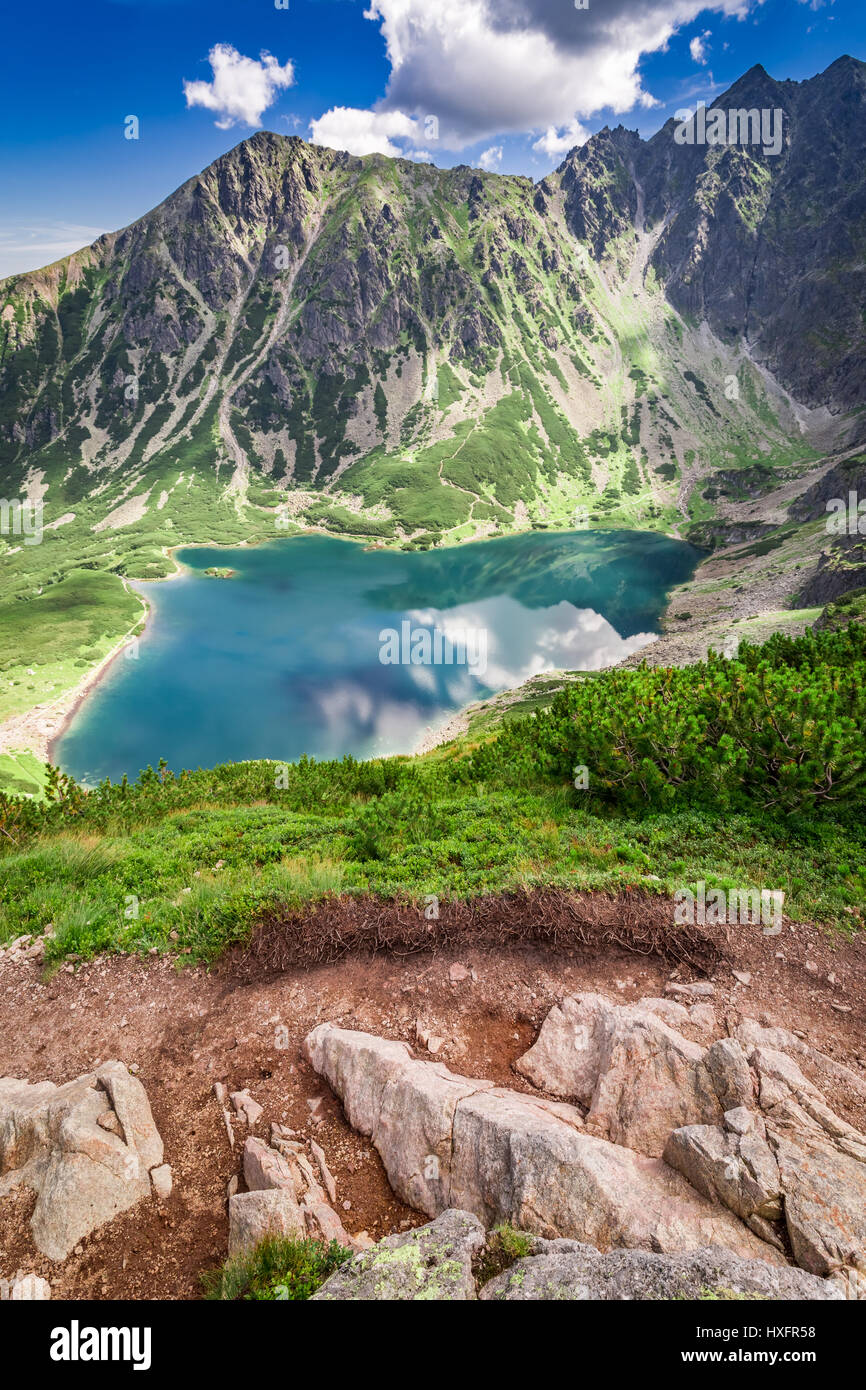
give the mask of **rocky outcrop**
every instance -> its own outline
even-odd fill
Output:
[[[488,1228],[503,1222],[543,1238],[574,1238],[602,1250],[629,1248],[675,1254],[710,1246],[782,1266],[789,1258],[811,1275],[840,1277],[853,1297],[866,1294],[866,1137],[833,1111],[817,1080],[863,1098],[863,1082],[850,1070],[786,1031],[741,1018],[730,1035],[707,1042],[713,1012],[705,1005],[651,999],[623,1006],[594,993],[566,998],[550,1011],[533,1046],[514,1064],[544,1095],[529,1095],[453,1073],[442,1063],[415,1060],[407,1044],[322,1024],[306,1038],[305,1054],[342,1100],[350,1123],[373,1140],[400,1199],[432,1216],[452,1207],[473,1212]],[[677,1030],[676,1024],[705,1039],[693,1042]],[[788,1046],[816,1079],[806,1076]]]
[[[313,1301],[468,1301],[477,1298],[473,1264],[485,1244],[486,1232],[476,1217],[465,1211],[447,1210],[432,1224],[390,1237],[340,1267],[313,1296]]]
[[[681,1125],[720,1122],[723,1112],[715,1077],[708,1064],[706,1049],[677,1033],[671,1022],[689,1023],[687,1008],[667,1001],[646,1000],[641,1006],[618,1006],[597,994],[583,994],[566,998],[548,1014],[535,1045],[517,1061],[515,1068],[541,1089],[574,1100],[587,1108],[586,1130],[650,1156],[660,1157],[672,1129]]]
[[[748,1298],[782,1300],[841,1300],[846,1296],[841,1286],[798,1270],[771,1266],[762,1260],[749,1260],[718,1248],[706,1248],[679,1255],[622,1249],[603,1254],[590,1246],[571,1240],[524,1239],[527,1253],[490,1278],[490,1264],[498,1255],[496,1232],[490,1238],[473,1213],[449,1208],[430,1224],[387,1239],[341,1266],[312,1297],[318,1301],[444,1301],[661,1300],[711,1298]]]
[[[836,1282],[820,1280],[799,1270],[772,1267],[762,1260],[748,1260],[718,1248],[704,1249],[681,1255],[662,1255],[646,1251],[613,1251],[602,1254],[591,1247],[567,1241],[546,1242],[548,1249],[519,1260],[484,1286],[479,1296],[484,1301],[623,1300],[659,1300],[748,1298],[782,1300],[844,1300],[845,1292]]]
[[[21,1183],[38,1193],[30,1225],[36,1248],[53,1260],[62,1261],[83,1237],[151,1195],[151,1174],[157,1169],[155,1184],[163,1195],[171,1172],[163,1162],[163,1147],[143,1085],[118,1061],[112,1061],[60,1087],[48,1081],[33,1084],[14,1078],[0,1078],[0,1195]]]
[[[623,1246],[674,1252],[713,1244],[746,1256],[780,1260],[777,1252],[754,1236],[727,1209],[710,1203],[664,1162],[646,1158],[625,1147],[585,1132],[580,1112],[573,1106],[526,1095],[451,1073],[444,1064],[414,1061],[408,1045],[322,1024],[304,1040],[307,1059],[342,1099],[350,1124],[373,1140],[398,1197],[432,1216],[456,1206],[473,1212],[489,1227],[501,1221],[546,1237],[575,1236],[604,1248]]]
[[[766,1047],[755,1047],[748,1058],[756,1081],[758,1111],[737,1111],[725,1116],[725,1130],[714,1127],[689,1127],[673,1132],[664,1151],[666,1160],[684,1174],[697,1189],[735,1211],[756,1231],[781,1245],[780,1228],[767,1225],[783,1222],[794,1258],[801,1267],[819,1275],[844,1274],[859,1288],[866,1273],[866,1138],[833,1112],[816,1086],[805,1077],[796,1062],[785,1053]]]
[[[662,1157],[710,1201],[729,1208],[757,1235],[780,1251],[790,1248],[797,1263],[820,1276],[844,1270],[859,1284],[866,1267],[866,1139],[832,1111],[818,1085],[806,1077],[789,1053],[794,1052],[817,1077],[863,1099],[866,1089],[855,1073],[787,1031],[740,1019],[732,1037],[719,1038],[707,1048],[687,1040],[671,1024],[677,1021],[654,1000],[619,1006],[596,994],[583,994],[567,998],[550,1012],[533,1047],[516,1062],[517,1069],[540,1088],[586,1106],[586,1128],[646,1154]],[[682,1027],[694,1021],[684,1008],[678,1020]]]

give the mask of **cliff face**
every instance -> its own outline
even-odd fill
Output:
[[[747,341],[754,359],[768,367],[799,401],[842,411],[862,403],[866,381],[866,175],[862,155],[866,142],[866,65],[844,56],[818,77],[802,83],[773,81],[760,66],[751,70],[714,105],[727,109],[782,111],[781,153],[764,155],[763,147],[672,146],[670,123],[641,149],[638,168],[648,187],[648,216],[671,218],[653,259],[673,304],[682,312],[707,319],[714,331],[728,341]]]
[[[648,142],[621,128],[599,132],[543,181],[344,154],[263,132],[240,144],[133,225],[50,267],[0,284],[0,477],[6,491],[38,473],[55,516],[97,493],[107,514],[124,499],[174,492],[180,472],[241,498],[273,506],[291,491],[322,495],[311,520],[358,515],[359,529],[408,536],[506,526],[525,513],[556,523],[584,502],[589,514],[632,520],[691,510],[708,473],[761,458],[806,466],[812,420],[786,397],[841,418],[864,395],[866,66],[845,57],[809,83],[776,83],[759,67],[746,74],[716,106],[783,110],[783,150],[677,144],[672,121]]]

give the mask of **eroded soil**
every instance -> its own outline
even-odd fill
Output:
[[[249,1090],[265,1111],[254,1132],[267,1139],[272,1120],[313,1136],[322,1145],[337,1182],[337,1207],[349,1233],[365,1231],[375,1239],[427,1219],[395,1200],[373,1147],[347,1127],[339,1104],[300,1057],[299,1044],[310,1028],[324,1020],[416,1043],[416,1024],[445,1040],[437,1056],[456,1071],[531,1090],[511,1065],[534,1039],[548,1009],[566,993],[590,990],[624,1001],[664,994],[672,963],[606,946],[600,949],[510,945],[403,955],[356,955],[314,968],[251,969],[249,960],[228,962],[215,972],[180,966],[174,959],[110,957],[64,967],[48,981],[37,964],[0,961],[0,1074],[62,1083],[113,1057],[139,1069],[175,1176],[172,1196],[126,1213],[82,1243],[63,1265],[54,1265],[34,1250],[27,1225],[35,1198],[23,1190],[0,1201],[0,1277],[33,1270],[50,1280],[54,1298],[121,1299],[199,1297],[201,1272],[223,1262],[227,1244],[227,1183],[240,1170],[245,1128],[235,1120],[233,1149],[213,1089],[214,1081]],[[721,1031],[741,1013],[794,1030],[838,1060],[866,1073],[866,942],[827,937],[811,928],[787,926],[780,937],[763,937],[758,929],[730,929],[730,960],[715,968],[713,1004]],[[862,1128],[866,1117],[852,1109],[850,1096],[827,1092],[836,1109]],[[685,966],[678,967],[675,979],[698,978]],[[752,974],[749,985],[737,981],[731,969]],[[324,1096],[318,1117],[307,1103]]]

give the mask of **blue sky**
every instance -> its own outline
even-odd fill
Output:
[[[866,59],[866,7],[861,0],[648,0],[593,0],[582,10],[571,0],[287,0],[232,0],[91,0],[83,7],[47,0],[7,8],[0,57],[0,276],[34,268],[139,217],[219,155],[260,127],[366,153],[371,149],[540,177],[590,132],[620,121],[648,136],[678,109],[717,94],[758,61],[777,79],[812,77],[844,52]],[[126,117],[139,121],[139,139],[124,138]]]

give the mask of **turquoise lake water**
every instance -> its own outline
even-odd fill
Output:
[[[692,546],[651,533],[582,531],[573,533],[532,533],[429,552],[367,551],[360,545],[320,536],[289,538],[246,549],[194,548],[177,552],[186,571],[173,581],[137,585],[156,609],[135,656],[121,656],[79,709],[55,751],[55,762],[79,780],[130,777],[164,757],[174,771],[257,757],[291,761],[306,753],[319,758],[412,752],[424,732],[464,705],[550,669],[597,669],[623,658],[652,640],[669,588],[691,577],[700,554]],[[233,568],[236,577],[224,581],[204,575],[213,566]]]

